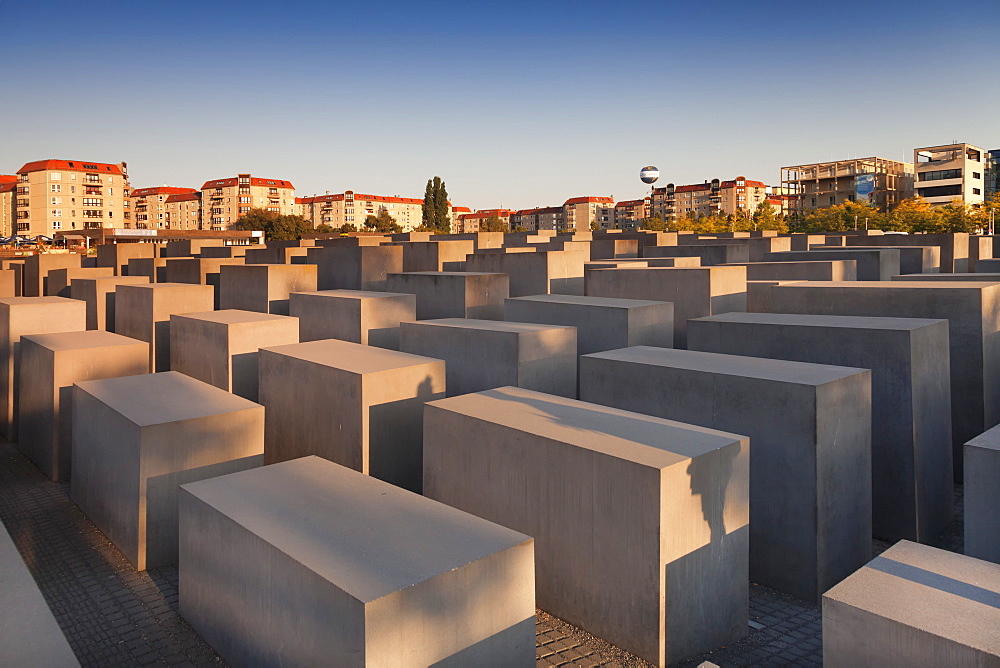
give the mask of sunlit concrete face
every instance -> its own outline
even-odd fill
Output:
[[[428,403],[425,419],[424,493],[429,497],[535,537],[539,607],[659,666],[741,638],[747,631],[747,585],[749,445],[745,437],[517,388],[507,387]]]
[[[72,462],[71,498],[139,571],[173,563],[177,560],[177,500],[180,485],[261,465],[263,452],[264,407],[174,371],[76,383],[73,389]]]
[[[184,486],[180,506],[180,612],[226,661],[235,665],[435,666],[500,668],[535,665],[535,623],[533,538],[313,456]]]
[[[214,290],[213,286],[175,283],[157,283],[153,284],[119,285],[116,290],[115,305],[115,333],[150,343],[150,371],[170,371],[169,319],[171,315],[194,312],[212,311],[214,307]]]
[[[900,541],[823,596],[823,664],[834,668],[877,665],[924,666],[984,666],[1000,664],[1000,647],[997,643],[997,630],[1000,626],[1000,565],[906,541]]]

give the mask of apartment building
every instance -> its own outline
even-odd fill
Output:
[[[666,221],[682,218],[703,215],[727,215],[741,212],[752,213],[768,196],[768,189],[763,182],[750,180],[743,176],[738,176],[734,179],[725,181],[716,178],[703,183],[677,186],[670,184],[660,188],[654,188],[651,196],[650,215],[659,215]]]
[[[197,227],[189,228],[171,225],[171,208],[169,202],[170,197],[176,195],[200,195],[199,191],[193,188],[187,188],[164,186],[138,189],[132,189],[129,199],[134,229],[199,229]],[[125,229],[131,228],[127,223]]]
[[[505,209],[489,209],[485,210],[478,210],[472,213],[463,214],[459,216],[459,226],[458,233],[467,233],[480,231],[480,224],[485,220],[494,216],[498,217],[501,221],[508,225],[508,230],[511,229],[511,217],[514,211]]]
[[[467,207],[456,207],[452,206],[450,210],[451,228],[451,233],[458,233],[461,226],[460,216],[467,214],[472,213],[471,209]]]
[[[243,215],[256,208],[283,215],[295,215],[294,186],[287,180],[254,177],[250,174],[239,174],[235,177],[207,181],[201,188],[202,216],[203,222],[212,230],[225,230]]]
[[[63,230],[123,227],[130,220],[128,196],[129,186],[125,162],[113,164],[50,159],[27,163],[18,170],[15,191],[14,233],[31,237],[39,235],[51,236],[56,231]]]
[[[177,230],[203,230],[202,192],[192,189],[192,192],[171,194],[166,198],[166,212],[167,228]]]
[[[323,224],[338,228],[351,223],[360,229],[368,215],[377,216],[383,209],[390,214],[404,231],[411,231],[422,224],[423,199],[361,194],[348,190],[343,193],[318,195],[296,199],[296,205],[300,215],[306,218],[314,227]]]
[[[599,229],[609,229],[613,227],[615,222],[615,205],[613,197],[571,197],[563,204],[564,214],[564,229],[585,231],[591,229],[592,224],[596,223]]]
[[[634,229],[638,227],[644,219],[649,217],[649,199],[639,199],[637,200],[627,200],[616,203],[615,208],[615,218],[614,227],[621,229]]]
[[[15,210],[14,208],[16,184],[18,179],[17,175],[0,175],[0,236],[8,237],[13,233]]]
[[[932,205],[942,205],[957,201],[973,206],[981,206],[985,200],[988,153],[981,148],[965,143],[952,144],[914,149],[915,193]]]
[[[874,156],[863,158],[831,161],[784,167],[781,168],[781,187],[793,198],[790,202],[790,214],[801,215],[816,209],[843,204],[849,201],[866,201],[880,211],[887,212],[903,200],[913,196],[914,180],[914,163],[896,161]]]
[[[993,195],[1000,192],[1000,148],[987,151],[988,161],[986,187],[985,195],[988,199]]]
[[[521,227],[528,231],[551,230],[565,230],[565,211],[563,207],[544,207],[542,208],[525,209],[511,212],[509,223],[511,230]]]

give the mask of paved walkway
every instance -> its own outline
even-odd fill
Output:
[[[136,574],[129,563],[69,499],[69,485],[51,483],[11,445],[0,441],[0,519],[8,530],[82,666],[223,665],[221,659],[178,614],[177,568],[162,568]],[[722,666],[821,665],[821,617],[818,608],[759,586],[750,586],[750,633],[745,639],[682,664],[693,667],[707,660]],[[544,612],[537,613],[538,666],[648,666],[644,662]],[[957,520],[934,545],[961,552],[961,523]],[[957,511],[961,518],[961,493],[959,489]],[[886,548],[887,544],[875,543],[877,553]]]

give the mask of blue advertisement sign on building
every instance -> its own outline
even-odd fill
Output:
[[[855,201],[864,202],[874,204],[874,197],[876,186],[876,178],[874,174],[861,174],[855,176]]]

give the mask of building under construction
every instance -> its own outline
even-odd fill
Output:
[[[887,212],[903,200],[913,196],[914,164],[877,157],[867,157],[781,167],[781,184],[784,194],[790,195],[789,210],[790,215],[801,215],[816,209],[842,204],[849,201],[867,202],[880,211]]]

